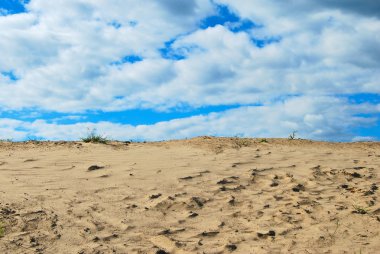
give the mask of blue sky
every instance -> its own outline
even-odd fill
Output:
[[[26,140],[32,138],[47,140],[77,140],[92,129],[111,138],[123,140],[158,140],[186,138],[202,135],[256,137],[287,137],[294,129],[300,137],[319,140],[344,141],[380,140],[380,36],[380,5],[368,0],[363,1],[305,0],[279,3],[274,0],[161,0],[145,2],[134,0],[116,1],[86,0],[82,1],[4,0],[0,2],[0,115],[0,139]]]

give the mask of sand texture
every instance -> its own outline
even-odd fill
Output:
[[[78,253],[82,254],[99,253],[258,253],[380,253],[380,143],[330,143],[302,140],[268,139],[266,143],[258,139],[216,138],[200,137],[188,140],[152,143],[129,143],[116,142],[104,145],[78,142],[52,142],[0,143],[0,253],[6,254],[29,253]]]

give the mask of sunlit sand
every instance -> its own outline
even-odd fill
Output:
[[[334,143],[279,139],[245,139],[200,137],[195,139],[152,143],[133,143],[113,142],[106,144],[97,144],[78,142],[52,142],[0,143],[0,253],[215,253],[375,253],[380,250],[380,220],[379,187],[380,143]]]

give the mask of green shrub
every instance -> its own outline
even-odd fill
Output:
[[[105,144],[110,141],[107,137],[104,136],[96,133],[96,129],[92,129],[94,130],[89,131],[86,137],[82,137],[81,140],[82,141],[86,143],[100,143]]]

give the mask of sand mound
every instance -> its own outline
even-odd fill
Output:
[[[376,253],[380,248],[380,208],[379,197],[380,143],[331,143],[296,140],[270,139],[266,140],[200,137],[195,139],[153,143],[113,143],[105,145],[76,142],[52,142],[0,143],[0,253],[229,253]]]

